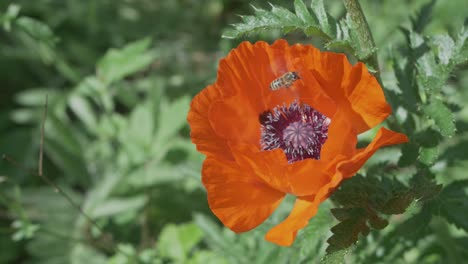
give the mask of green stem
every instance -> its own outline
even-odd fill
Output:
[[[376,70],[376,76],[380,82],[379,65],[377,55],[375,51],[376,46],[373,38],[368,24],[364,14],[358,1],[359,0],[343,0],[346,9],[350,16],[351,20],[353,24],[353,27],[357,34],[362,53],[367,54],[373,54],[367,60],[370,66]]]

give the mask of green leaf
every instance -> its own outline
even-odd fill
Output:
[[[334,226],[331,230],[333,234],[327,241],[329,245],[326,251],[330,253],[335,251],[347,248],[353,244],[358,240],[359,234],[366,236],[369,233],[370,229],[367,223],[368,219],[374,219],[370,222],[381,229],[388,223],[385,220],[381,219],[374,213],[361,208],[340,208],[332,210],[333,215],[341,222]]]
[[[296,14],[302,21],[304,23],[307,25],[317,25],[317,18],[310,13],[305,4],[302,0],[295,0],[294,3],[295,12]]]
[[[241,16],[242,22],[233,25],[235,29],[228,29],[223,33],[223,37],[228,38],[238,38],[250,34],[275,30],[279,30],[284,33],[288,33],[297,30],[303,31],[307,35],[313,35],[318,36],[327,40],[331,39],[316,22],[316,18],[309,12],[302,1],[295,1],[295,7],[296,15],[285,8],[272,5],[271,11],[266,10],[254,7],[254,16]]]
[[[51,101],[56,97],[58,97],[62,95],[56,91],[57,90],[42,88],[35,88],[33,89],[23,90],[15,95],[15,101],[20,104],[24,106],[41,107],[41,109],[44,105],[46,96],[48,96],[49,100],[50,101]]]
[[[454,55],[455,42],[454,41],[450,36],[446,35],[435,36],[434,41],[438,48],[438,57],[440,62],[445,65],[449,64],[449,63]]]
[[[321,204],[317,214],[312,218],[304,229],[298,233],[292,249],[294,253],[290,259],[290,263],[316,262],[321,257],[316,252],[322,252],[326,239],[329,235],[329,229],[333,220],[333,216],[330,214],[331,202],[327,201]]]
[[[231,262],[229,262],[221,255],[215,253],[211,251],[203,250],[199,250],[193,253],[195,254],[187,261],[187,264],[228,264]]]
[[[105,255],[104,255],[93,248],[80,243],[77,243],[75,247],[74,246],[70,254],[70,256],[71,264],[80,264],[84,263],[91,264],[105,264],[107,263]]]
[[[341,250],[339,250],[332,253],[329,253],[322,258],[320,262],[322,264],[340,264],[345,263],[345,257],[349,252],[349,250],[345,249]]]
[[[101,58],[97,64],[97,73],[98,77],[108,84],[120,80],[145,68],[151,64],[154,60],[155,54],[147,49],[151,46],[151,41],[148,37],[144,39],[131,43],[120,49],[111,49]]]
[[[448,221],[456,226],[461,229],[468,231],[468,210],[465,209],[468,208],[468,180],[459,180],[461,181],[456,181],[445,187],[442,191],[437,200],[438,201],[436,210]]]
[[[125,213],[129,211],[134,211],[139,210],[145,205],[147,201],[147,197],[143,195],[137,195],[139,196],[134,196],[126,198],[111,198],[100,203],[96,205],[91,213],[92,216],[96,218],[107,217],[116,215],[121,213]]]
[[[35,39],[43,42],[49,45],[54,46],[58,40],[55,36],[53,32],[48,25],[38,20],[28,17],[21,17],[16,20],[16,25],[20,28],[30,36]]]
[[[434,147],[426,148],[422,147],[424,148],[421,148],[419,156],[419,161],[428,166],[430,166],[434,164],[438,157],[439,156],[438,147]]]
[[[166,225],[161,232],[157,244],[157,249],[161,256],[170,258],[171,260],[176,261],[183,263],[188,257],[189,252],[196,244],[200,242],[203,236],[203,232],[199,228],[198,226],[192,223],[177,226],[173,224]]]
[[[189,109],[190,103],[190,98],[187,96],[183,96],[169,104],[161,102],[161,108],[156,138],[156,146],[158,147],[164,144],[169,139],[175,135],[186,123],[186,117]]]
[[[21,7],[18,5],[14,4],[10,4],[7,9],[5,13],[0,17],[0,21],[3,25],[3,27],[8,33],[11,29],[11,24],[17,17],[20,11]]]
[[[326,33],[330,35],[332,35],[332,29],[329,20],[329,15],[326,13],[324,5],[323,0],[312,0],[311,3],[311,8],[316,16],[320,26],[322,30]]]
[[[433,99],[428,105],[423,106],[423,112],[430,118],[434,120],[436,126],[444,137],[452,137],[455,133],[456,129],[455,124],[453,113],[448,108],[441,100],[437,99]]]
[[[15,220],[12,224],[13,229],[14,228],[18,230],[12,235],[12,240],[14,241],[18,241],[31,239],[39,228],[39,225],[33,224],[27,221],[17,220]]]
[[[466,41],[468,37],[468,29],[464,25],[460,30],[457,36],[455,44],[455,49],[453,53],[454,55],[453,61],[455,65],[463,64],[467,62],[468,60],[468,45]]]
[[[72,95],[68,98],[68,102],[71,109],[74,113],[83,123],[88,131],[93,131],[96,129],[97,125],[97,119],[91,105],[88,100],[80,96],[76,95]]]
[[[424,202],[429,200],[435,197],[439,194],[442,189],[442,185],[436,183],[433,179],[433,175],[428,171],[421,169],[411,179],[411,188],[414,194],[414,198],[419,202]]]
[[[424,29],[429,23],[431,20],[432,16],[432,12],[436,2],[436,0],[431,0],[431,1],[424,5],[422,7],[416,16],[416,17],[411,19],[412,23],[412,28],[418,33],[422,33]]]
[[[419,147],[418,145],[411,142],[411,143],[404,144],[402,147],[402,155],[399,159],[398,161],[398,165],[402,167],[409,166],[413,165],[414,163],[417,159],[419,155]]]
[[[286,9],[282,7],[271,5],[272,8],[271,11],[277,18],[281,20],[281,24],[282,22],[290,27],[294,27],[299,28],[304,26],[303,22],[293,13]]]
[[[396,194],[394,194],[392,198],[385,202],[381,208],[379,208],[379,211],[386,214],[401,214],[405,212],[408,207],[414,199],[414,195],[412,192],[408,191],[407,192]]]
[[[153,122],[154,119],[152,115],[152,111],[151,106],[152,106],[149,102],[145,102],[140,104],[135,107],[131,113],[125,136],[126,137],[121,139],[123,143],[134,144],[140,147],[149,147],[153,139],[155,126]]]
[[[196,213],[194,216],[194,221],[197,225],[203,232],[205,237],[205,241],[209,244],[211,248],[217,249],[222,251],[226,253],[227,255],[230,254],[234,256],[239,255],[240,252],[235,249],[232,242],[227,235],[222,233],[220,226],[216,224],[213,220],[202,214]]]

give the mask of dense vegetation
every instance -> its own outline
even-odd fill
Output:
[[[272,1],[273,7],[263,1],[221,0],[121,0],[115,1],[5,0],[0,2],[0,154],[6,154],[0,165],[0,263],[318,263],[341,263],[344,259],[349,263],[462,263],[468,256],[468,175],[468,104],[468,57],[465,1],[392,0],[360,1],[375,41],[376,49],[363,45],[341,1],[285,1]],[[410,136],[411,143],[382,151],[375,155],[355,177],[348,181],[320,209],[319,213],[301,233],[292,247],[282,248],[264,241],[264,231],[285,217],[293,204],[288,198],[271,218],[255,230],[238,235],[223,227],[209,210],[200,176],[203,158],[190,141],[186,119],[191,97],[216,79],[217,62],[243,39],[270,41],[284,37],[291,43],[311,43],[325,50],[346,52],[353,61],[364,60],[378,74],[395,114],[385,125]],[[47,118],[45,122],[43,173],[66,194],[56,192],[47,181],[38,176],[41,124],[46,95],[48,99]],[[371,133],[361,136],[359,144],[366,145]]]

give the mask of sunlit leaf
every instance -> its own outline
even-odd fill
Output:
[[[149,66],[156,56],[152,51],[148,50],[151,44],[151,40],[148,38],[144,38],[144,39],[131,43],[120,49],[112,49],[107,52],[103,58],[101,58],[97,65],[97,74],[100,79],[104,80],[104,82],[109,83],[119,80],[137,72]]]
[[[191,223],[177,226],[172,224],[167,225],[161,232],[161,234],[158,240],[157,247],[158,252],[163,256],[171,259],[174,261],[178,261],[182,262],[188,258],[189,251],[202,239],[203,233],[197,225]]]
[[[435,124],[440,131],[442,135],[446,137],[450,137],[454,135],[456,130],[455,125],[453,114],[444,103],[440,100],[435,99],[427,105],[423,107],[424,113],[428,115],[432,119],[434,120]]]

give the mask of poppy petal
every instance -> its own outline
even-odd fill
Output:
[[[356,153],[351,159],[344,162],[338,165],[338,170],[342,171],[345,178],[348,178],[354,175],[374,153],[380,148],[386,146],[404,143],[408,142],[408,138],[406,135],[386,129],[387,128],[382,127],[378,132],[375,137],[373,141],[365,148],[359,149]]]
[[[277,207],[283,199],[285,194],[272,188],[266,184],[256,175],[252,172],[240,167],[235,162],[225,161],[221,161],[208,156],[203,165],[202,174],[202,180],[208,195],[208,201],[210,208],[223,224],[235,232],[244,232],[252,229],[259,225],[266,220]]]
[[[242,104],[242,100],[237,97],[231,97],[222,101],[214,102],[211,106],[208,116],[214,131],[223,138],[227,138],[232,142],[236,144],[243,143],[248,143],[256,145],[259,145],[260,139],[260,122],[257,120],[260,113],[256,113],[249,104]],[[233,124],[237,124],[234,127]]]
[[[369,72],[363,63],[358,63],[352,66],[344,54],[329,52],[323,52],[309,45],[296,44],[291,46],[292,53],[302,58],[304,68],[304,75],[307,76],[307,71],[311,72],[323,91],[338,104],[342,107],[346,105],[349,109],[348,114],[353,121],[352,123],[358,133],[366,131],[383,121],[391,112],[391,108],[386,102],[383,91],[375,77]],[[302,96],[308,96],[303,93]],[[310,84],[311,80],[306,83]]]
[[[242,168],[247,168],[264,181],[264,183],[275,189],[284,193],[290,192],[289,184],[285,174],[288,167],[288,162],[284,153],[281,149],[277,149],[269,151],[261,151],[257,148],[251,145],[243,144],[245,145],[231,146],[236,161]]]
[[[204,89],[192,100],[190,110],[188,114],[187,119],[191,129],[190,135],[193,143],[196,145],[198,151],[206,155],[215,155],[229,160],[233,159],[225,139],[221,138],[213,129],[208,117],[210,106],[212,102],[221,98],[220,90],[215,85],[210,85]]]
[[[348,80],[356,79],[347,83],[342,84],[348,89],[347,93],[349,94],[348,99],[352,108],[364,121],[366,125],[356,129],[360,132],[365,131],[377,125],[387,118],[391,113],[391,108],[389,104],[387,104],[383,91],[375,77],[370,73],[368,71],[364,63],[359,62],[353,67],[348,75]]]
[[[305,159],[294,163],[289,166],[286,175],[288,179],[290,188],[290,193],[297,196],[301,196],[315,194],[323,186],[328,182],[331,176],[327,169],[327,164],[319,160],[309,159]]]
[[[321,151],[320,157],[324,162],[328,162],[334,159],[339,155],[348,156],[352,156],[356,150],[357,138],[357,133],[353,127],[349,119],[345,109],[340,108],[331,119],[331,122],[328,131],[328,139],[324,144]]]
[[[382,128],[378,132],[374,140],[365,148],[359,150],[350,160],[344,161],[338,164],[336,172],[332,179],[319,190],[315,196],[298,197],[295,205],[289,216],[282,222],[278,225],[272,228],[267,234],[265,238],[269,241],[282,246],[289,246],[293,243],[298,231],[306,226],[311,218],[315,215],[321,202],[328,198],[332,191],[346,178],[353,176],[359,170],[369,157],[373,155],[379,148],[390,145],[403,143],[408,141],[406,135]]]

